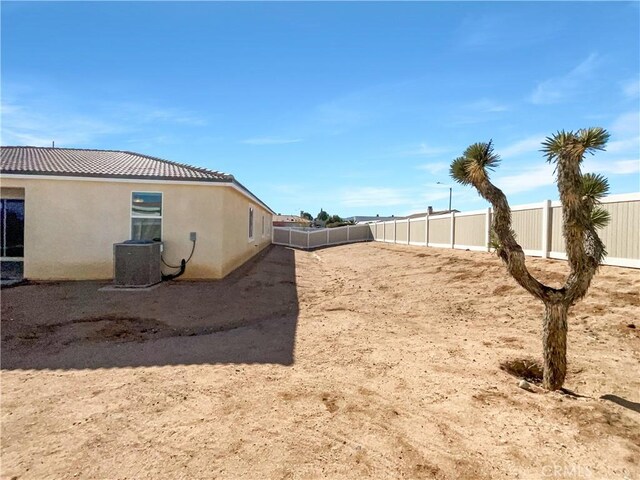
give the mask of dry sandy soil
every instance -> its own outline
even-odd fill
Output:
[[[276,247],[221,282],[172,282],[146,292],[104,292],[100,282],[60,283],[22,286],[2,291],[2,478],[212,478],[251,479],[362,478],[510,479],[571,478],[609,479],[640,478],[640,340],[638,324],[640,271],[603,266],[587,298],[571,310],[567,388],[578,394],[532,393],[519,388],[517,379],[498,368],[507,359],[540,356],[542,306],[509,279],[498,259],[490,254],[370,243],[305,252]],[[560,261],[530,259],[528,264],[542,279],[558,285],[568,265]]]

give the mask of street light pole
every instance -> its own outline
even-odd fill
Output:
[[[451,211],[452,199],[452,187],[449,187],[449,209],[447,210]],[[436,182],[437,184],[444,185],[442,182]]]

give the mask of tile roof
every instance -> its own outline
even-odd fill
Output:
[[[1,146],[0,151],[0,172],[7,174],[23,174],[69,176],[118,178],[223,182],[234,182],[234,176],[203,168],[169,161],[154,157],[126,151],[18,146]]]

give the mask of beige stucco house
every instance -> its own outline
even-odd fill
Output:
[[[27,147],[1,147],[1,176],[2,262],[20,267],[25,278],[35,280],[113,279],[113,244],[127,240],[162,240],[162,257],[166,264],[176,266],[191,254],[195,232],[195,248],[182,279],[217,279],[225,276],[271,243],[272,210],[231,175],[135,153],[122,151]],[[164,273],[175,273],[176,269],[163,265]]]

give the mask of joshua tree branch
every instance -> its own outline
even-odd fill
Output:
[[[517,282],[531,294],[544,301],[556,301],[561,291],[544,285],[532,276],[525,265],[525,256],[522,248],[515,239],[511,226],[511,211],[506,197],[502,191],[491,183],[486,176],[481,179],[476,179],[472,183],[482,197],[492,204],[494,210],[492,222],[492,226],[501,244],[499,255],[505,263],[509,272]]]

